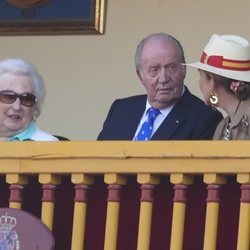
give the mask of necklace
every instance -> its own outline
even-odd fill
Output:
[[[224,133],[224,140],[228,141],[230,140],[231,128],[231,119],[229,118],[227,126]],[[235,115],[241,103],[241,102],[240,100],[236,107],[234,114]]]
[[[231,120],[229,119],[226,129],[224,133],[224,140],[229,141],[230,139],[231,130],[230,126],[231,124]]]

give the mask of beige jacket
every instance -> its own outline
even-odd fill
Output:
[[[229,129],[230,133],[229,140],[249,140],[250,138],[250,100],[245,100],[240,103],[238,108],[234,116],[231,120],[231,123]],[[229,116],[228,116],[221,121],[217,127],[213,137],[213,140],[226,140],[225,135],[229,120]]]

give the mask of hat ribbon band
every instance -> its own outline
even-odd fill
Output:
[[[232,60],[223,58],[223,56],[214,56],[216,55],[209,56],[204,52],[203,52],[201,57],[200,62],[211,66],[223,69],[227,69],[239,71],[249,71],[250,69],[250,60],[246,61]]]

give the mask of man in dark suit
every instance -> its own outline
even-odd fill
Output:
[[[185,58],[182,46],[178,40],[168,34],[160,33],[156,33],[144,38],[137,47],[135,56],[135,60],[137,75],[147,91],[147,95],[134,96],[114,101],[110,109],[102,130],[98,136],[98,140],[139,140],[139,134],[144,133],[143,128],[145,122],[149,123],[149,109],[154,109],[158,111],[155,119],[150,129],[150,135],[142,140],[194,140],[211,139],[217,125],[223,117],[220,112],[213,110],[205,105],[203,101],[191,94],[184,84],[184,80],[186,75]]]

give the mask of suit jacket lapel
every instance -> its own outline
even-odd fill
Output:
[[[124,128],[124,132],[126,131],[127,136],[126,134],[127,139],[131,139],[132,140],[134,136],[139,123],[144,111],[146,106],[146,101],[147,97],[146,95],[144,96],[140,96],[140,100],[139,98],[138,101],[136,105],[131,106],[129,110],[128,110],[124,113],[125,119],[127,122],[123,123],[126,125],[126,128]],[[130,124],[127,123],[129,122]]]
[[[190,96],[190,92],[186,88],[184,93],[180,100],[177,102],[169,114],[165,119],[152,137],[151,140],[163,140],[170,139],[172,135],[183,123],[187,118],[187,112],[186,110],[188,106],[187,103]]]
[[[171,112],[167,117],[162,123],[155,133],[152,137],[151,139],[153,140],[157,140],[170,139],[172,134],[180,127],[185,120],[185,117],[179,113],[172,113],[172,110]]]

